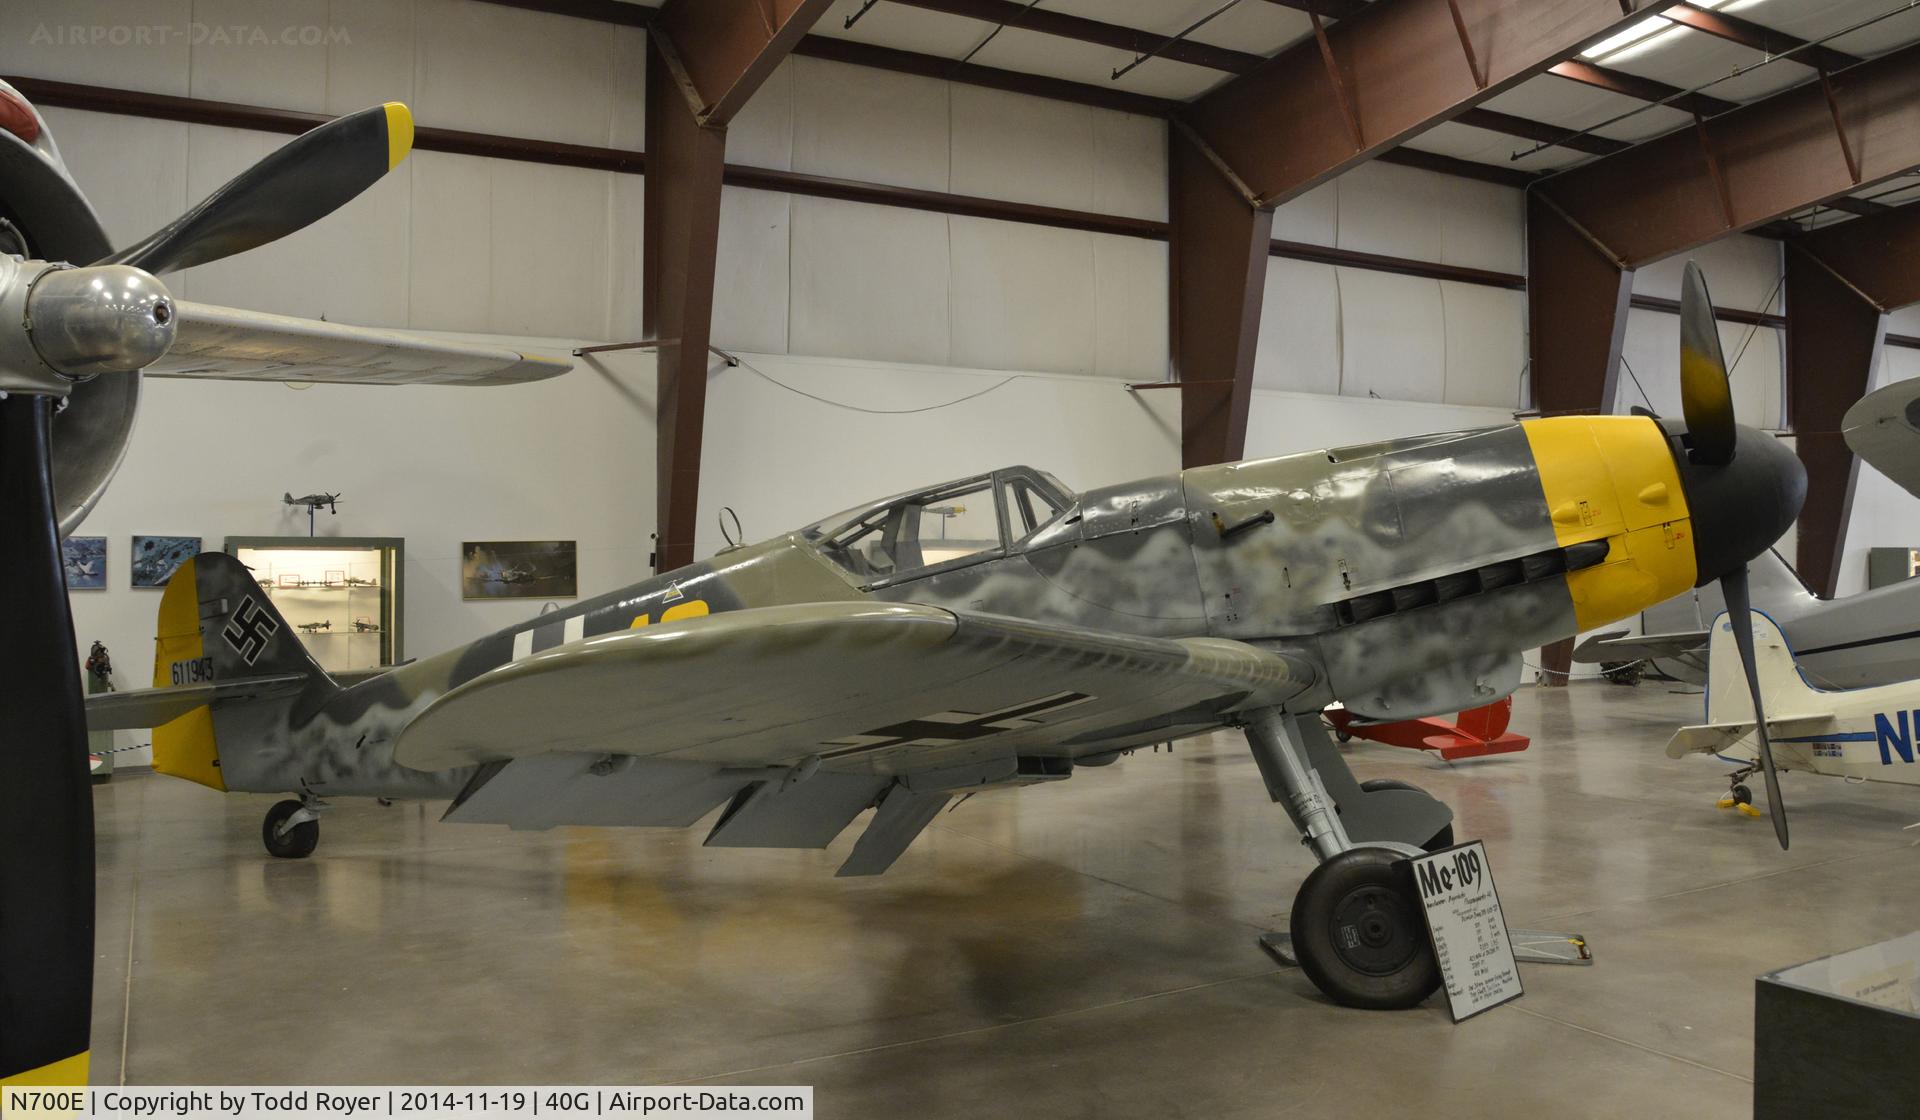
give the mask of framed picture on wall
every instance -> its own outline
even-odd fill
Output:
[[[578,596],[577,559],[577,542],[570,540],[546,541],[489,541],[465,542],[462,546],[462,591],[464,599],[571,598]]]
[[[107,538],[95,536],[75,536],[66,538],[62,543],[63,564],[67,589],[72,590],[102,590],[106,588]]]
[[[201,537],[146,535],[133,535],[130,562],[131,586],[135,588],[163,588],[179,564],[201,552]]]

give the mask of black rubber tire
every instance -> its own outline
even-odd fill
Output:
[[[1730,791],[1732,799],[1738,804],[1753,804],[1751,789],[1744,784],[1735,784]]]
[[[280,834],[279,825],[303,806],[299,800],[285,800],[275,804],[265,816],[262,828],[262,841],[268,853],[277,858],[292,859],[305,859],[315,851],[319,840],[319,821],[313,820],[305,821]]]
[[[1454,846],[1455,841],[1453,826],[1451,822],[1419,846],[1428,853]],[[1373,779],[1360,782],[1360,787],[1363,792],[1371,792],[1384,789],[1401,789],[1424,793],[1422,788],[1409,783],[1392,779]]]
[[[1404,858],[1389,849],[1359,846],[1320,864],[1306,879],[1295,898],[1290,921],[1292,948],[1303,970],[1318,989],[1339,1005],[1368,1010],[1402,1010],[1420,1004],[1440,986],[1441,976],[1410,883],[1394,864]]]

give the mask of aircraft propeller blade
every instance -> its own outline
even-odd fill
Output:
[[[414,136],[411,114],[404,104],[392,102],[333,120],[308,131],[222,186],[196,207],[143,240],[95,263],[132,265],[157,274],[204,264],[260,246],[301,230],[357,197],[407,156]]]
[[[1735,450],[1736,426],[1729,377],[1704,276],[1694,261],[1686,262],[1681,301],[1681,394],[1692,462],[1706,466],[1723,465],[1731,461]]]
[[[0,711],[6,712],[7,729],[0,750],[0,1084],[85,1085],[88,1074],[95,938],[93,807],[82,687],[54,513],[53,477],[49,454],[54,403],[49,397],[14,394],[0,402],[0,579],[9,590],[7,641],[0,642]]]
[[[1753,703],[1759,747],[1769,811],[1776,836],[1783,851],[1789,847],[1788,827],[1775,764],[1771,749],[1755,660],[1747,568],[1743,566],[1721,578],[1721,584],[1730,621]]]

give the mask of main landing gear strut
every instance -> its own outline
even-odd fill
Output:
[[[1419,788],[1395,781],[1356,781],[1316,713],[1292,714],[1272,708],[1251,714],[1244,729],[1272,799],[1282,806],[1320,862],[1297,892],[1287,934],[1267,934],[1261,944],[1288,963],[1298,963],[1319,989],[1338,1004],[1365,1009],[1400,1009],[1418,1005],[1438,988],[1442,977],[1428,940],[1415,887],[1400,861],[1454,844],[1451,809]],[[1512,931],[1516,959],[1535,962],[1588,963],[1584,940],[1563,935]]]

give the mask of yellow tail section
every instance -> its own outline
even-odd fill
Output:
[[[164,688],[211,679],[211,662],[203,650],[196,561],[190,558],[177,568],[164,589],[157,622],[154,687]],[[153,770],[183,778],[224,792],[211,708],[203,705],[153,730]]]

